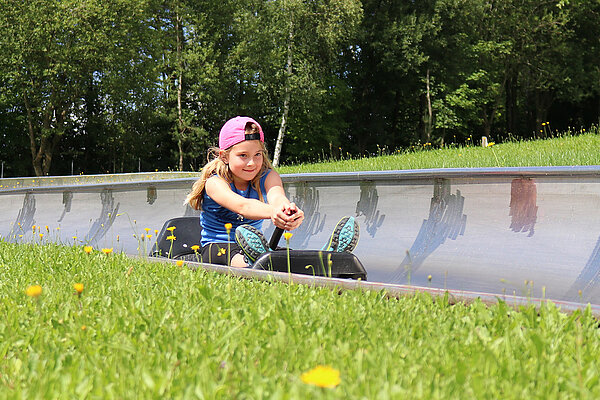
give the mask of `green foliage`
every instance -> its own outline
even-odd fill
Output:
[[[597,1],[577,0],[561,1],[509,0],[500,2],[451,0],[395,1],[204,0],[112,0],[96,4],[85,0],[29,1],[6,0],[0,10],[0,133],[5,145],[0,154],[9,175],[115,172],[162,169],[198,169],[203,165],[207,146],[216,144],[220,126],[233,115],[251,115],[261,122],[266,132],[267,146],[273,154],[279,132],[286,135],[280,159],[285,163],[340,156],[340,148],[354,156],[376,153],[378,148],[403,150],[418,142],[438,144],[463,143],[470,137],[486,136],[496,142],[510,135],[521,138],[539,137],[548,121],[559,130],[597,125],[600,111],[600,5]]]
[[[600,393],[596,355],[600,348],[596,319],[587,311],[566,315],[549,302],[538,310],[530,306],[515,311],[503,302],[488,307],[480,302],[450,305],[447,297],[436,298],[423,294],[393,299],[380,292],[347,291],[342,293],[322,288],[247,280],[163,263],[154,263],[95,252],[86,255],[81,248],[52,245],[16,245],[0,242],[0,267],[4,279],[0,283],[0,356],[0,393],[7,398],[55,398],[78,397],[127,398],[440,398],[596,398]],[[302,383],[301,374],[322,363],[340,371],[341,382],[335,389],[322,389]],[[42,286],[42,296],[30,299],[24,292],[34,283]],[[85,285],[79,297],[73,286],[76,282]]]

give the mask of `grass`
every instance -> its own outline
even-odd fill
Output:
[[[311,164],[302,164],[279,167],[278,172],[286,174],[295,173],[318,172],[367,171],[445,168],[508,167],[539,166],[594,165],[600,165],[600,134],[599,128],[595,127],[590,132],[586,132],[576,135],[567,134],[544,140],[520,141],[510,141],[484,148],[478,145],[452,146],[433,150],[429,145],[414,147],[408,150],[389,155],[384,155],[377,157],[352,158]]]
[[[95,252],[87,255],[81,247],[31,244],[17,245],[0,242],[0,317],[0,398],[168,398],[249,399],[360,398],[371,399],[416,398],[431,399],[464,398],[598,398],[600,394],[598,355],[600,345],[597,322],[588,311],[564,314],[551,304],[536,310],[531,306],[516,312],[501,302],[491,308],[480,303],[451,305],[444,299],[422,294],[395,299],[376,292],[348,291],[340,293],[328,289],[246,280],[208,272]],[[301,375],[319,365],[329,365],[340,373],[341,382],[335,388],[322,388],[304,383]],[[26,296],[26,288],[39,283],[44,290],[38,299]],[[72,286],[81,282],[85,287],[80,299]]]

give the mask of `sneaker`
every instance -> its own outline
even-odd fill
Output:
[[[235,237],[236,241],[250,262],[253,263],[259,256],[268,251],[268,244],[262,232],[250,225],[245,224],[238,227],[235,232]]]
[[[323,250],[327,251],[344,252],[351,252],[357,245],[359,237],[359,228],[358,224],[353,217],[345,216],[337,224],[328,242]]]

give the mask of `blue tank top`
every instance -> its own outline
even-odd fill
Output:
[[[203,196],[202,209],[200,216],[200,222],[202,230],[201,246],[203,246],[209,243],[218,242],[230,242],[235,243],[235,229],[239,226],[245,224],[249,224],[260,230],[262,227],[262,219],[256,220],[248,219],[220,205],[204,192]],[[230,185],[232,191],[243,197],[251,199],[259,199],[259,193],[249,184],[246,190],[238,190],[233,182]],[[266,201],[265,179],[271,171],[270,169],[264,173],[259,182],[263,197]],[[226,223],[231,223],[232,227],[228,236],[225,226]]]

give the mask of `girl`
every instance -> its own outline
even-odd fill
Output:
[[[202,258],[204,262],[242,267],[247,267],[248,263],[244,259],[244,253],[251,263],[263,252],[267,250],[268,246],[260,230],[263,219],[271,219],[274,225],[285,230],[292,230],[300,226],[304,218],[304,213],[286,197],[279,174],[273,170],[264,145],[264,134],[259,124],[251,118],[238,116],[226,122],[221,129],[219,137],[219,148],[211,148],[208,156],[213,158],[204,166],[200,177],[195,183],[185,202],[195,209],[202,210],[200,221],[202,228]],[[234,236],[240,242],[241,246],[236,243]]]

